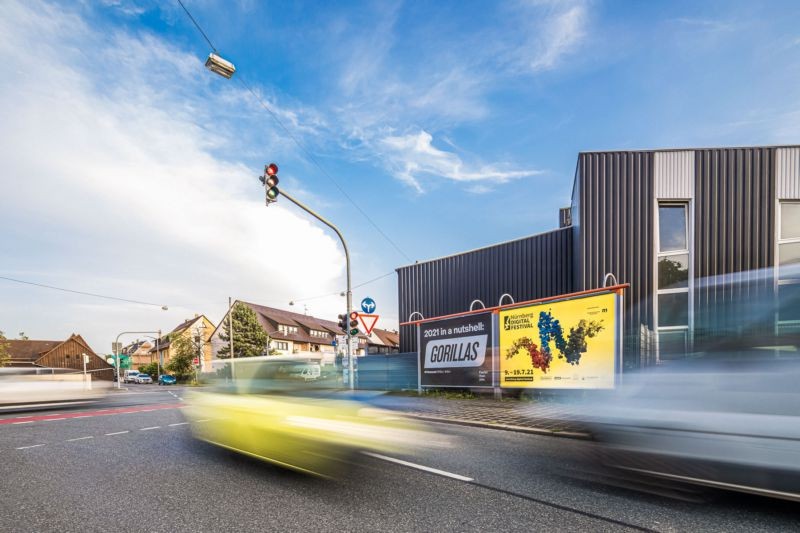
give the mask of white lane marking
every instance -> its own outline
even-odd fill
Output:
[[[470,482],[474,479],[468,477],[433,468],[386,456],[369,452],[363,452],[364,454],[375,458],[413,468],[435,474],[466,482]]]
[[[140,428],[140,431],[144,431],[156,429],[158,429],[162,426],[154,426],[152,427]]]
[[[157,410],[155,409],[148,409],[139,411],[140,412],[151,412]]]
[[[89,439],[93,439],[95,437],[91,436],[85,436],[87,437],[83,437],[77,438],[69,439],[65,442],[71,442]]]
[[[12,425],[25,424],[32,423],[35,421],[30,420],[28,421],[24,421],[12,422]]]
[[[202,419],[195,422],[200,423],[211,421],[209,420],[211,419]]]
[[[175,423],[169,424],[170,427],[179,426],[188,424],[188,422],[182,422],[180,423]]]
[[[67,418],[55,418],[51,419],[45,419],[42,421],[57,421],[64,420]]]
[[[83,415],[79,416],[73,417],[77,419],[78,418],[88,418],[92,416],[90,415]]]
[[[46,445],[44,444],[38,444],[36,445],[26,446],[15,448],[18,450],[28,449],[33,448],[44,446]]]
[[[125,430],[125,431],[116,432],[104,434],[107,436],[119,435],[122,434],[129,433],[129,430]]]

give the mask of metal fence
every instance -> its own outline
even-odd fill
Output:
[[[376,354],[358,358],[358,388],[365,390],[416,390],[418,385],[417,352],[394,354]]]

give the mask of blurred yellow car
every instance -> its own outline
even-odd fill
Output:
[[[312,381],[303,379],[301,369],[308,365],[304,362],[272,356],[235,362],[236,379],[225,381],[185,396],[187,404],[184,410],[195,437],[212,444],[309,474],[331,477],[346,468],[349,458],[361,451],[401,453],[431,439],[423,426],[391,412],[370,407],[365,403],[354,399],[342,389],[335,373],[324,374]]]

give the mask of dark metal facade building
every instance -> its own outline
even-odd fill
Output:
[[[399,310],[401,322],[408,320],[412,313],[417,312],[428,318],[467,311],[474,300],[480,300],[485,307],[495,306],[504,294],[510,295],[515,302],[572,292],[572,229],[565,228],[468,252],[398,268]],[[416,330],[414,326],[400,326],[400,352],[416,351]],[[480,304],[476,303],[474,309],[480,309]],[[512,302],[506,297],[504,303]]]
[[[690,352],[696,330],[702,330],[705,321],[732,300],[746,300],[752,295],[800,290],[800,280],[782,279],[778,266],[799,262],[800,228],[795,231],[785,223],[800,214],[800,146],[589,152],[579,154],[570,208],[559,211],[559,230],[398,269],[400,320],[405,322],[415,310],[427,318],[466,311],[475,298],[492,307],[505,292],[518,301],[602,287],[611,273],[617,282],[631,284],[625,295],[623,368],[636,368]],[[401,351],[415,350],[414,327],[404,325],[401,329]],[[781,209],[786,212],[781,230]]]

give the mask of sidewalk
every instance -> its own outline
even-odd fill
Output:
[[[576,438],[589,438],[579,423],[578,409],[573,405],[555,402],[535,402],[512,400],[499,401],[487,399],[462,399],[399,397],[385,397],[380,403],[382,407],[403,412],[407,415],[424,420],[546,435]]]

